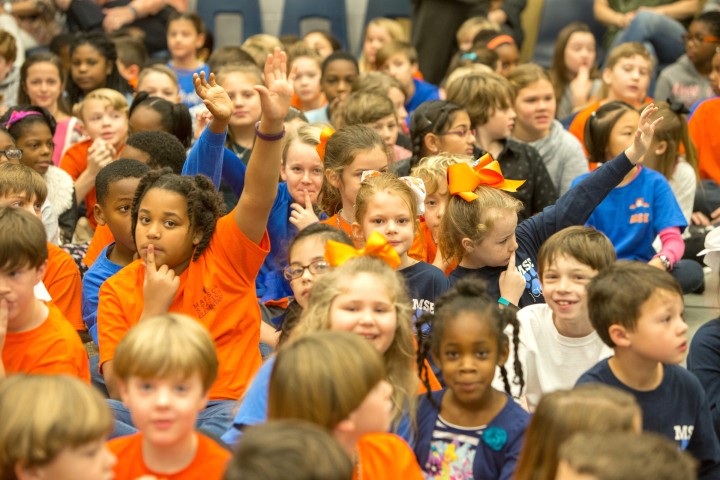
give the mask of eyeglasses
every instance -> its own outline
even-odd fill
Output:
[[[310,273],[315,275],[327,273],[331,267],[329,263],[323,259],[319,259],[312,262],[308,265],[292,264],[287,267],[283,270],[284,278],[290,281],[297,279],[303,276],[306,269],[310,271]]]
[[[683,42],[687,42],[692,41],[699,44],[706,43],[716,43],[720,42],[720,37],[714,36],[706,36],[697,34],[693,35],[689,34],[690,33],[686,33],[682,35]]]
[[[475,138],[476,133],[476,129],[470,129],[466,130],[462,130],[450,131],[437,134],[441,136],[446,135],[454,135],[459,137],[464,138],[470,135]]]
[[[0,157],[4,156],[9,160],[13,161],[14,160],[19,160],[22,158],[23,150],[21,149],[8,149],[6,150],[0,150]]]

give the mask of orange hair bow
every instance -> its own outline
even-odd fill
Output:
[[[472,166],[466,163],[460,163],[449,166],[447,172],[449,187],[449,191],[451,195],[457,195],[469,202],[478,198],[474,191],[479,185],[486,185],[509,192],[516,192],[518,188],[524,184],[526,180],[509,180],[505,179],[501,171],[499,163],[488,154],[485,154]]]
[[[335,130],[329,127],[324,127],[320,134],[319,144],[315,148],[323,164],[325,160],[325,154],[327,143],[330,138],[335,132]]]
[[[359,256],[372,256],[380,259],[394,269],[398,268],[401,262],[399,255],[395,250],[387,241],[383,235],[376,231],[373,231],[367,240],[365,247],[358,250],[349,245],[331,240],[326,242],[325,258],[328,263],[334,267],[341,265],[350,259]]]

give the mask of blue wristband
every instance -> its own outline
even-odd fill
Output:
[[[500,297],[498,300],[498,304],[505,306],[510,306],[511,304],[508,300],[503,297]]]

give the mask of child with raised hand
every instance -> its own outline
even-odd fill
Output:
[[[418,318],[425,312],[433,313],[435,299],[449,289],[450,284],[442,270],[425,262],[409,257],[408,253],[418,230],[417,216],[424,211],[425,189],[423,181],[415,177],[397,177],[392,173],[364,172],[355,205],[355,221],[352,226],[355,239],[359,239],[362,243],[371,242],[373,232],[379,232],[400,256],[398,270],[406,280],[413,310]]]
[[[119,459],[113,470],[117,479],[155,478],[205,478],[209,480],[220,480],[231,454],[209,437],[195,430],[206,423],[198,419],[213,409],[208,405],[209,391],[218,374],[219,366],[214,344],[207,329],[192,318],[177,314],[166,314],[145,319],[131,329],[118,345],[114,366],[120,394],[140,432],[109,441],[108,447]]]
[[[167,44],[171,59],[167,64],[176,74],[180,89],[181,102],[190,108],[203,102],[195,93],[193,76],[202,72],[209,76],[209,67],[198,57],[198,53],[205,43],[206,28],[201,17],[194,13],[175,13],[169,18],[167,30]]]
[[[655,128],[663,119],[650,120],[656,109],[651,104],[643,112],[631,146],[606,165],[591,174],[541,213],[519,223],[516,215],[521,208],[520,202],[499,189],[517,188],[518,183],[505,180],[497,164],[486,159],[471,169],[466,163],[448,167],[449,188],[451,196],[440,226],[440,248],[447,258],[458,261],[458,266],[450,275],[451,283],[469,275],[477,275],[489,281],[488,293],[503,304],[512,304],[520,307],[545,302],[537,273],[537,252],[544,241],[554,233],[569,226],[584,224],[594,209],[641,159],[651,144]]]
[[[600,383],[619,388],[633,395],[642,409],[642,425],[644,430],[657,432],[675,441],[677,447],[692,454],[699,462],[698,479],[716,479],[720,474],[720,449],[707,396],[698,378],[680,366],[687,350],[687,325],[683,317],[683,297],[680,287],[670,274],[642,262],[620,261],[597,275],[590,283],[588,289],[588,306],[593,326],[603,341],[614,350],[614,356],[601,361],[582,375],[577,383]]]
[[[74,107],[83,97],[92,91],[101,88],[107,88],[115,90],[128,99],[132,94],[132,88],[120,74],[117,67],[117,51],[113,42],[103,33],[82,33],[75,38],[70,46],[70,75],[67,81],[66,91],[70,105]]]
[[[105,441],[112,428],[112,415],[103,398],[95,389],[76,379],[63,375],[14,375],[0,382],[0,416],[4,419],[0,424],[0,475],[6,480],[27,480],[45,478],[57,480],[110,480],[114,478],[112,470],[117,458],[105,447]]]
[[[217,430],[219,434],[228,429],[233,402],[242,396],[250,379],[260,365],[259,345],[261,325],[254,284],[255,277],[270,246],[266,232],[266,224],[276,194],[281,162],[262,163],[262,158],[281,158],[283,123],[292,95],[293,72],[286,74],[286,55],[278,49],[267,60],[265,67],[266,86],[256,86],[263,104],[263,118],[257,128],[258,133],[247,171],[248,182],[234,210],[223,217],[221,201],[209,180],[201,175],[191,179],[164,172],[150,172],[141,181],[133,201],[132,230],[140,258],[106,281],[101,288],[98,312],[101,368],[112,397],[119,398],[113,375],[113,361],[115,348],[129,328],[141,319],[170,311],[192,315],[208,328],[216,341],[220,366],[218,380],[210,390],[209,397],[227,419],[227,424]],[[214,117],[208,127],[215,134],[225,133],[233,108],[224,90],[215,84],[202,87],[201,96]]]
[[[325,167],[325,174],[318,199],[318,205],[330,217],[322,222],[338,228],[353,237],[352,225],[355,221],[354,213],[357,194],[361,184],[362,173],[369,170],[386,171],[389,163],[389,154],[382,137],[370,127],[355,125],[342,128],[328,136],[321,137],[320,148],[322,152],[321,158]]]
[[[26,106],[11,107],[0,119],[0,123],[10,134],[13,138],[17,147],[22,153],[19,157],[9,160],[15,163],[20,163],[33,169],[42,175],[48,186],[48,196],[47,201],[52,207],[57,215],[60,232],[59,244],[71,242],[74,233],[78,215],[75,190],[72,177],[60,168],[52,165],[52,158],[54,147],[53,139],[56,123],[48,111],[42,107]]]
[[[642,411],[633,396],[619,389],[604,385],[594,384],[580,386],[572,390],[560,390],[545,395],[541,400],[527,428],[526,439],[517,466],[515,480],[555,480],[559,461],[558,452],[564,442],[577,433],[586,432],[602,433],[617,432],[640,433],[642,426]]]
[[[685,247],[681,233],[688,224],[666,179],[656,171],[637,165],[627,173],[623,179],[596,207],[584,223],[597,229],[607,235],[615,247],[619,259],[636,260],[646,262],[659,269],[668,271],[677,279],[685,293],[691,293],[702,287],[704,281],[701,267],[696,261],[682,259]],[[588,121],[585,138],[586,146],[591,162],[602,163],[619,154],[632,141],[631,136],[640,121],[640,116],[634,108],[624,102],[611,102],[601,106]],[[663,148],[658,144],[652,142],[648,147],[649,153]],[[658,235],[660,240],[659,253],[653,247],[653,242]],[[586,177],[581,176],[572,183],[576,185]]]
[[[352,478],[388,478],[423,479],[422,473],[409,447],[401,438],[389,433],[395,409],[393,385],[388,380],[385,366],[377,349],[357,335],[344,332],[317,332],[295,339],[278,353],[270,380],[268,404],[268,418],[272,420],[289,419],[306,420],[328,430],[355,462]]]
[[[510,385],[504,365],[510,349],[507,336],[503,332],[507,325],[512,325],[516,336],[518,327],[514,311],[500,308],[495,301],[486,295],[483,281],[467,279],[458,283],[456,287],[437,299],[434,314],[426,314],[420,321],[428,324],[432,333],[429,337],[418,334],[419,351],[418,362],[422,378],[427,379],[427,371],[422,362],[430,354],[442,374],[446,386],[444,390],[429,393],[420,399],[418,409],[418,428],[414,451],[426,478],[463,478],[512,479],[529,416],[509,395]],[[490,386],[497,367],[501,370],[507,393],[496,390]],[[515,378],[521,378],[523,373],[516,363]],[[513,347],[517,355],[517,341]]]
[[[561,123],[555,119],[556,101],[549,75],[539,65],[526,64],[517,67],[507,76],[514,93],[514,109],[517,114],[516,122],[513,129],[512,138],[533,147],[541,157],[557,191],[561,195],[568,191],[572,181],[581,174],[588,172],[588,164],[583,151],[583,147],[575,137],[564,129]]]
[[[587,24],[579,22],[573,22],[562,29],[557,36],[550,73],[557,103],[556,117],[562,119],[572,114],[576,109],[584,107],[597,92],[602,85],[596,63],[597,56],[595,36]]]
[[[60,167],[68,173],[74,181],[76,200],[78,204],[85,201],[86,215],[88,220],[93,229],[97,226],[94,216],[92,212],[96,203],[95,178],[100,170],[118,157],[118,152],[124,147],[128,134],[128,105],[124,97],[116,91],[108,88],[102,88],[88,93],[76,108],[76,112],[83,122],[89,139],[75,145],[66,152],[60,163]]]

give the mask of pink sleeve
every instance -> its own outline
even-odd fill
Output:
[[[660,231],[659,235],[661,243],[661,250],[655,257],[661,255],[665,255],[672,266],[681,259],[684,253],[685,247],[684,241],[683,241],[679,227],[670,227]]]

